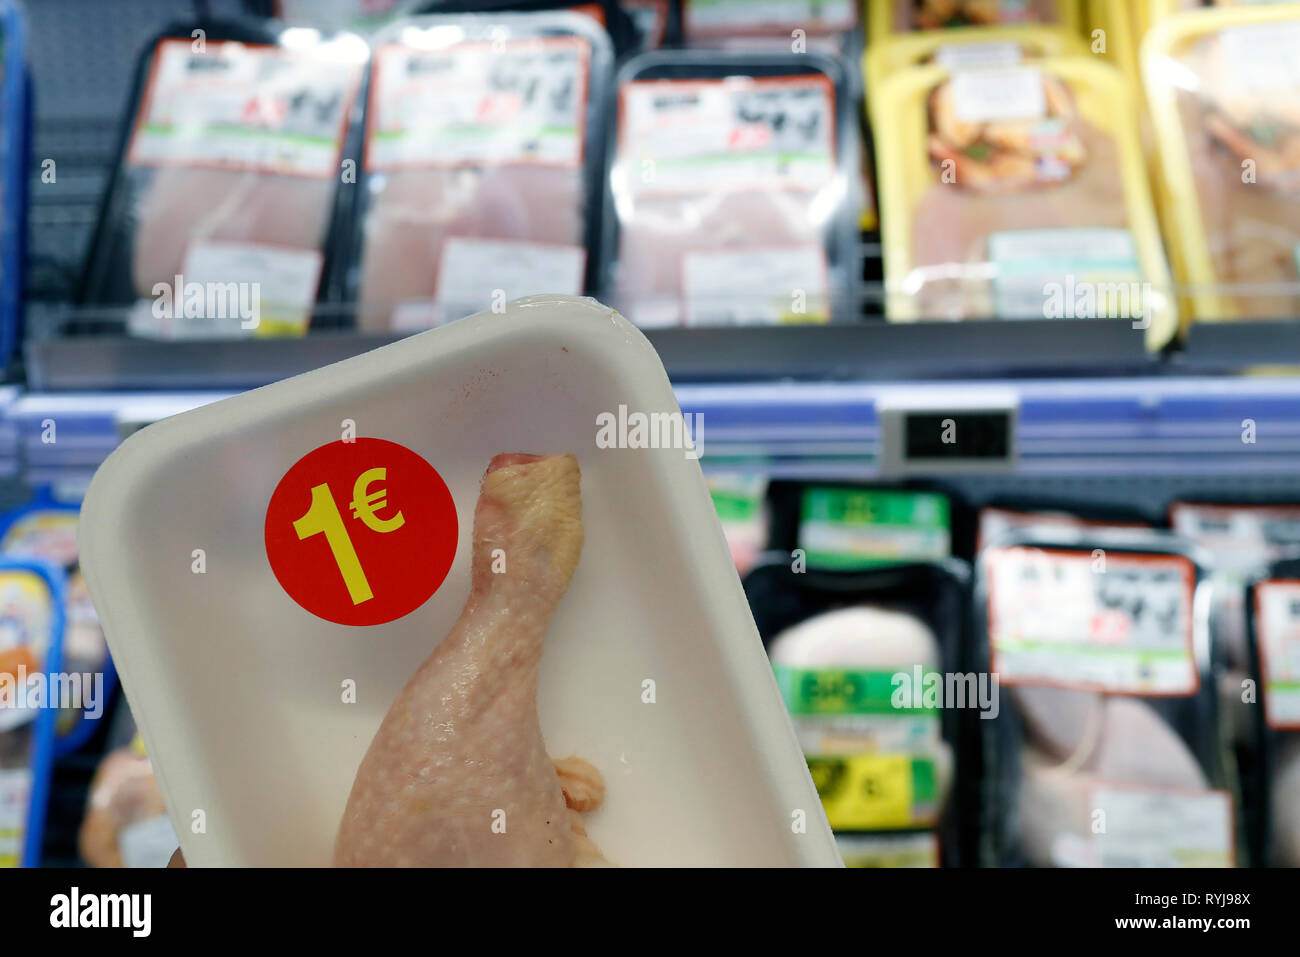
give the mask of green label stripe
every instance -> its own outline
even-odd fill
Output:
[[[891,557],[881,557],[816,550],[804,547],[803,551],[809,565],[819,569],[834,570],[858,570],[898,564],[909,560],[907,556]]]
[[[1012,652],[1084,654],[1101,657],[1130,657],[1171,660],[1190,659],[1190,652],[1185,648],[1171,650],[1131,649],[1120,647],[1110,647],[1079,643],[1066,643],[1051,641],[1017,640],[995,639],[995,646],[999,652]]]
[[[946,530],[950,528],[949,501],[943,495],[887,490],[861,489],[812,488],[805,491],[802,502],[801,513],[802,520],[831,522],[854,526],[889,525]]]
[[[426,136],[435,134],[439,136],[471,138],[497,135],[501,130],[503,125],[477,125],[468,124],[464,125],[451,125],[419,131]],[[556,136],[575,136],[578,132],[576,126],[541,126],[532,132],[537,136],[551,135]],[[413,135],[411,130],[390,130],[371,133],[372,141],[396,141]]]
[[[1293,680],[1289,681],[1271,681],[1266,684],[1266,688],[1270,691],[1289,692],[1300,692],[1300,680]]]
[[[805,758],[819,794],[824,800],[834,798],[845,785],[846,768],[851,758],[838,756],[811,755]],[[934,803],[939,796],[936,762],[932,757],[915,756],[910,759],[911,793],[913,809]]]
[[[779,688],[791,714],[915,714],[935,711],[934,706],[914,705],[912,699],[922,699],[922,689],[911,689],[913,674],[909,671],[873,671],[846,669],[803,669],[777,665],[774,670]],[[895,705],[895,674],[904,674],[906,682],[899,691],[900,703]]]
[[[280,140],[319,145],[333,145],[336,141],[336,137],[268,130],[235,125],[218,124],[205,126],[202,132],[210,134],[242,136],[256,138]],[[166,124],[149,123],[144,126],[144,131],[155,134],[170,136],[177,132],[178,127]]]
[[[759,500],[752,496],[736,492],[717,490],[712,490],[711,494],[714,506],[720,520],[727,521],[744,521],[752,519],[758,514],[760,507]]]

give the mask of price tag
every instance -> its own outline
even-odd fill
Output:
[[[345,625],[375,625],[401,618],[423,604],[443,583],[454,558],[459,533],[454,500],[439,473],[420,456],[396,443],[374,438],[359,438],[352,442],[335,441],[306,454],[284,475],[270,499],[266,512],[265,537],[268,559],[277,580],[294,601],[319,618]]]
[[[989,390],[973,395],[946,390],[919,396],[909,392],[881,395],[876,404],[880,435],[879,468],[882,474],[937,473],[983,474],[1013,471],[1017,461],[1016,437],[1019,401],[1015,393],[1008,390]]]
[[[881,755],[860,754],[837,757],[808,757],[808,764],[831,827],[836,830],[866,830],[908,827],[914,825],[914,761],[910,755],[891,754]],[[929,768],[931,779],[933,775],[933,762],[916,762]]]
[[[1276,729],[1300,730],[1300,580],[1267,580],[1257,583],[1255,590],[1255,628],[1264,685],[1265,718],[1269,726]]]
[[[1034,684],[1138,695],[1191,695],[1200,687],[1192,646],[1192,602],[1195,577],[1192,562],[1179,556],[1063,551],[1015,547],[989,549],[984,556],[988,592],[989,636],[994,670],[1006,684]]]

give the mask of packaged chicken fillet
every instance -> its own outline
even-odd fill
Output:
[[[745,588],[780,688],[846,865],[860,867],[951,867],[973,859],[975,791],[978,748],[970,745],[968,713],[980,708],[979,683],[968,685],[962,660],[969,568],[961,563],[906,564],[861,571],[800,571],[785,557],[770,552],[745,578]],[[963,701],[948,700],[946,689],[961,684]]]
[[[1255,711],[1258,725],[1265,742],[1263,757],[1257,768],[1256,784],[1260,810],[1254,838],[1259,861],[1266,866],[1300,867],[1300,561],[1292,560],[1275,563],[1248,587],[1246,608],[1250,627],[1251,672],[1258,680],[1259,697]]]
[[[1004,535],[980,553],[976,601],[984,638],[976,646],[981,669],[998,674],[1004,704],[997,720],[982,723],[985,765],[982,850],[986,864],[1008,866],[1083,867],[1211,867],[1237,864],[1240,828],[1218,737],[1209,627],[1209,584],[1191,546],[1163,533],[1097,529],[1051,532],[1027,529]]]
[[[63,618],[62,607],[63,578],[59,569],[42,561],[0,557],[0,867],[34,867],[40,864],[48,790],[55,749],[54,739],[57,708],[51,697],[68,682],[50,680],[63,672],[62,653]]]
[[[1079,13],[1077,0],[873,0],[866,5],[869,15],[868,38],[871,43],[888,41],[898,34],[973,26],[997,26],[1028,23],[1059,25],[1072,32],[1077,32]]]
[[[891,74],[908,67],[936,64],[951,69],[967,68],[975,66],[1011,66],[1040,58],[1084,53],[1087,49],[1078,37],[1062,28],[1030,23],[995,27],[961,27],[940,31],[900,34],[887,41],[870,45],[864,57],[864,68],[868,85],[867,110],[874,111],[874,94]]]
[[[853,122],[840,61],[813,54],[738,54],[668,51],[642,54],[620,70],[616,140],[608,176],[614,212],[607,220],[606,248],[618,250],[606,273],[606,286],[630,320],[641,326],[823,323],[835,314],[852,315],[857,212],[848,201],[855,139],[846,129]]]
[[[364,200],[358,237],[360,273],[356,288],[360,327],[370,330],[424,329],[532,293],[581,294],[588,285],[589,255],[599,235],[604,106],[613,56],[605,31],[588,15],[563,12],[418,18],[401,22],[376,37],[366,125]]]
[[[1146,177],[1132,101],[1120,72],[1085,57],[1053,57],[1013,66],[917,67],[893,73],[878,92],[874,121],[877,131],[877,167],[880,172],[887,318],[892,321],[987,319],[1113,319],[1143,330],[1149,348],[1164,345],[1176,331],[1177,318]]]
[[[131,305],[127,327],[132,333],[165,338],[259,337],[303,333],[309,326],[319,290],[331,282],[331,225],[338,217],[336,205],[350,199],[350,191],[341,189],[344,147],[367,56],[366,44],[352,33],[323,36],[317,31],[236,23],[206,22],[169,30],[150,45],[141,59],[117,167],[105,198],[79,298],[84,305]]]
[[[1300,69],[1294,52],[1300,45],[1300,5],[1271,4],[1191,12],[1159,21],[1149,33],[1143,47],[1143,72],[1158,139],[1168,219],[1174,226],[1170,239],[1194,320],[1293,317],[1300,308],[1300,109]]]

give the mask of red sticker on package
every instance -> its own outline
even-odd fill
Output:
[[[1063,551],[1022,547],[991,548],[985,554],[988,600],[988,627],[993,669],[1006,684],[1031,684],[1146,696],[1195,694],[1200,684],[1193,651],[1193,614],[1194,568],[1190,561],[1179,556]]]
[[[265,526],[266,554],[277,580],[294,601],[319,618],[345,625],[375,625],[401,618],[422,605],[442,585],[454,559],[459,533],[454,501],[442,477],[426,460],[400,444],[374,438],[359,438],[351,442],[338,441],[320,447],[302,457],[281,479],[268,503]]]

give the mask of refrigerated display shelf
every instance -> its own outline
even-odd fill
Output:
[[[1152,376],[1148,377],[895,383],[798,383],[678,384],[677,394],[684,413],[703,415],[702,466],[712,471],[755,470],[779,477],[830,477],[869,478],[882,474],[879,459],[882,437],[879,406],[945,408],[959,412],[1012,399],[1017,411],[1015,460],[1002,471],[1007,479],[1048,480],[1113,476],[1216,476],[1230,481],[1294,483],[1300,471],[1300,378]],[[0,412],[0,438],[11,432],[23,475],[30,481],[84,483],[124,435],[151,421],[225,397],[231,392],[186,392],[14,393]]]

